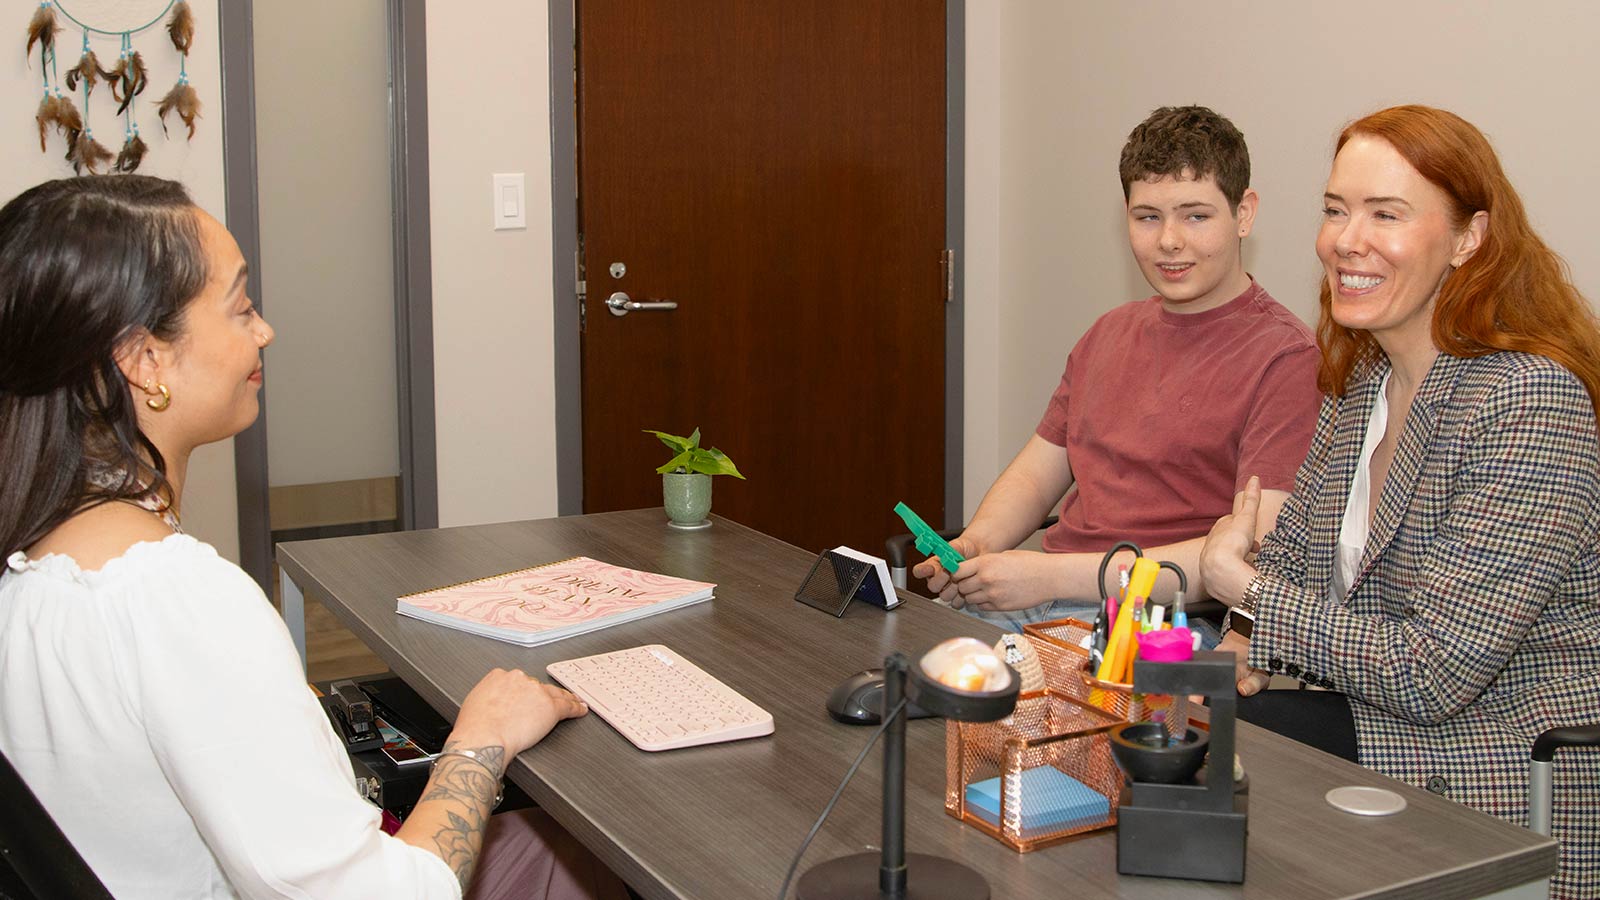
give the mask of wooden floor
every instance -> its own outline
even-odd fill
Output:
[[[379,674],[387,671],[388,667],[355,636],[341,625],[335,616],[316,600],[307,597],[305,601],[308,679],[313,682]]]
[[[397,513],[398,481],[392,477],[273,487],[270,491],[271,528],[274,541],[329,537],[350,533],[353,525],[388,523],[384,530],[392,530]],[[337,620],[325,607],[308,595],[305,600],[308,677],[313,682],[385,673],[388,667]],[[273,602],[281,607],[277,566],[273,566]]]

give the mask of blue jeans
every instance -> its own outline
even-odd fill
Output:
[[[1032,607],[1016,610],[991,611],[964,607],[961,611],[970,616],[988,622],[1013,633],[1021,633],[1025,625],[1065,618],[1077,619],[1086,623],[1094,623],[1100,604],[1068,600],[1055,600]],[[1220,632],[1210,621],[1197,618],[1190,618],[1188,628],[1201,634],[1201,650],[1213,650],[1220,641]]]

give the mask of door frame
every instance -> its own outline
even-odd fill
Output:
[[[438,527],[438,502],[433,354],[426,88],[425,0],[388,0],[391,86],[389,103],[397,377],[400,527],[405,530]],[[219,5],[224,147],[225,210],[226,222],[249,266],[247,289],[263,312],[254,80],[253,0],[223,0]],[[251,427],[233,438],[241,567],[270,594],[273,581],[267,443],[267,409],[264,392],[261,413]]]
[[[578,270],[577,201],[576,40],[574,0],[554,0],[549,5],[549,37],[551,133],[552,259],[555,339],[554,370],[558,515],[582,514],[583,474],[582,389],[580,314],[585,292],[584,274]],[[945,248],[955,251],[955,268],[950,300],[945,305],[945,417],[944,528],[963,525],[964,401],[964,174],[965,0],[946,0],[946,211]]]

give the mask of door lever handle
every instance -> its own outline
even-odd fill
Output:
[[[676,309],[679,304],[675,301],[632,301],[625,292],[615,292],[607,299],[606,305],[613,316],[624,316],[633,311],[667,311]]]

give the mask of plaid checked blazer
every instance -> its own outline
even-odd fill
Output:
[[[1600,724],[1600,457],[1595,410],[1580,380],[1553,361],[1534,355],[1505,352],[1474,358],[1438,357],[1415,396],[1378,504],[1357,575],[1343,600],[1329,599],[1338,535],[1362,443],[1388,361],[1383,359],[1354,375],[1344,398],[1324,397],[1314,441],[1273,531],[1264,538],[1255,566],[1266,578],[1249,651],[1250,664],[1342,691],[1350,698],[1363,765],[1525,826],[1530,746],[1550,726]],[[1554,833],[1562,844],[1562,872],[1552,884],[1554,897],[1600,898],[1600,750],[1564,750],[1556,759]]]

